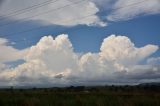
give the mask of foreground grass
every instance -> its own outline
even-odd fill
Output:
[[[94,89],[90,90],[86,89],[81,90],[69,89],[43,89],[38,89],[22,90],[24,89],[19,90],[15,90],[11,89],[7,90],[1,90],[0,93],[0,106],[160,106],[160,92],[158,91],[135,89],[137,90],[119,90],[119,88],[115,90],[101,88],[99,89]]]

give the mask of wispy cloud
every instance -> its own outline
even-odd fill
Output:
[[[40,4],[40,8],[35,8],[30,11],[30,9],[28,9],[21,14],[12,16],[11,18],[9,15],[9,18],[21,20],[40,20],[44,21],[49,24],[61,25],[66,26],[83,25],[93,25],[104,26],[107,24],[103,22],[102,22],[98,16],[96,15],[99,11],[99,10],[95,4],[95,3],[90,1],[84,0],[85,1],[65,0],[59,0],[56,2],[52,3],[53,1],[52,2],[42,6]],[[13,10],[15,11],[20,10],[27,7],[31,6],[34,4],[38,4],[42,3],[43,0],[39,0],[35,2],[34,2],[31,0],[20,0],[12,1],[14,0],[9,0],[5,2],[4,2],[0,11],[1,16],[5,16],[5,14],[8,14],[13,12]]]
[[[132,19],[136,17],[138,17],[142,15],[144,15],[159,14],[160,12],[160,1],[158,0],[140,0],[142,1],[138,0],[117,0],[113,6],[113,10],[107,17],[108,20],[113,21],[120,21]]]
[[[160,1],[158,0],[140,0],[142,1],[136,0],[85,0],[84,1],[78,0],[61,0],[55,1],[55,2],[51,0],[51,3],[45,3],[48,5],[40,5],[40,8],[27,9],[20,14],[17,11],[18,15],[7,16],[4,14],[9,14],[14,12],[18,10],[21,10],[28,7],[32,7],[35,4],[40,4],[44,2],[43,0],[31,1],[33,0],[15,0],[17,1],[10,0],[6,0],[1,7],[0,11],[0,15],[5,18],[8,18],[14,20],[20,20],[21,22],[26,21],[37,21],[41,21],[45,24],[49,24],[65,26],[87,25],[90,26],[103,26],[101,27],[107,26],[108,21],[107,23],[106,19],[109,21],[122,21],[137,18],[135,17],[139,17],[142,15],[160,14]],[[103,12],[103,16],[107,17],[106,18],[105,21],[100,18],[101,17],[99,13],[100,13]]]
[[[1,38],[0,39],[0,49],[1,47],[0,56],[0,63],[6,63],[4,62],[14,61],[19,59],[23,59],[23,58],[25,55],[25,51],[28,51],[26,50],[18,50],[14,48],[11,46],[10,47],[8,43],[9,41],[8,40]]]

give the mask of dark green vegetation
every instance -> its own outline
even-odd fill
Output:
[[[12,87],[8,89],[1,89],[0,92],[0,106],[160,106],[160,86],[151,86],[153,85],[147,86],[142,85],[138,86],[114,86],[94,87],[85,87],[81,86],[77,87],[72,87],[74,86],[63,88],[49,88],[43,89],[45,88],[37,89],[39,88],[27,89],[13,89]]]

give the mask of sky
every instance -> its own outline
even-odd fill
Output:
[[[123,84],[129,84],[129,85],[148,82],[160,82],[160,0],[35,0],[0,0],[0,87],[9,86],[59,86],[82,85],[89,85]]]

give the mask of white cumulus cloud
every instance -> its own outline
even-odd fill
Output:
[[[160,75],[160,66],[151,64],[141,65],[138,63],[148,58],[152,54],[158,50],[158,46],[150,44],[140,48],[135,47],[134,43],[126,36],[120,36],[112,35],[104,39],[100,49],[100,53],[87,53],[80,55],[74,52],[74,49],[69,39],[68,40],[68,35],[63,34],[54,38],[51,36],[45,36],[41,38],[39,42],[35,45],[29,48],[27,53],[24,58],[25,62],[21,64],[14,68],[5,69],[0,72],[0,81],[1,85],[7,85],[5,84],[16,86],[40,86],[44,85],[49,86],[62,86],[75,84],[79,85],[81,84],[86,85],[103,84],[114,83],[127,84],[131,84],[146,81],[160,81],[159,77]]]
[[[125,64],[127,65],[132,64],[130,65],[136,64],[152,54],[156,51],[158,50],[158,46],[152,45],[147,45],[143,47],[139,48],[135,47],[135,45],[131,42],[129,38],[125,36],[119,36],[111,35],[111,36],[105,39],[104,40],[100,49],[101,49],[101,53],[100,53],[102,57],[109,61],[117,62],[125,65]]]

